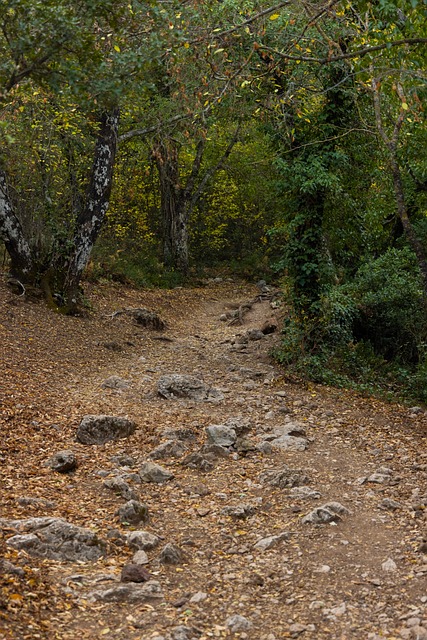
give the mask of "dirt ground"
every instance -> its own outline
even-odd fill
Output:
[[[219,317],[259,294],[255,286],[235,282],[211,282],[194,289],[138,291],[109,283],[85,286],[90,308],[85,318],[69,318],[51,312],[42,302],[15,296],[0,277],[0,517],[9,520],[51,515],[93,530],[109,542],[107,555],[95,563],[70,564],[32,557],[7,545],[15,530],[4,525],[0,542],[0,556],[23,570],[20,574],[0,571],[0,639],[108,639],[123,640],[236,638],[264,640],[298,637],[309,639],[427,638],[427,416],[424,410],[385,403],[350,392],[313,385],[303,386],[292,382],[268,355],[281,338],[277,332],[243,346],[232,342],[281,313],[266,300],[255,303],[241,325],[231,325]],[[121,542],[120,534],[130,530],[114,515],[124,500],[103,487],[103,480],[118,469],[112,457],[125,453],[135,460],[134,472],[173,429],[194,437],[185,441],[188,452],[198,451],[206,441],[205,427],[237,417],[249,421],[249,440],[256,445],[277,426],[295,422],[305,429],[309,443],[306,451],[243,451],[215,460],[215,468],[207,473],[183,466],[179,457],[157,461],[175,474],[173,480],[163,484],[144,484],[136,487],[151,516],[143,528],[178,546],[185,554],[178,566],[159,563],[160,547],[148,552],[147,570],[162,586],[163,598],[153,603],[101,603],[89,597],[93,589],[118,584],[122,567],[131,561],[134,552]],[[131,437],[99,446],[86,446],[75,441],[76,428],[85,414],[105,414],[131,417],[139,427]],[[156,394],[159,376],[172,373],[190,374],[223,391],[223,401],[164,400]],[[285,466],[306,472],[308,486],[322,494],[318,499],[295,496],[291,489],[265,485],[259,476]],[[137,325],[131,316],[114,312],[141,307],[155,311],[168,323],[165,332],[155,332]],[[350,511],[329,524],[306,524],[303,519],[312,509],[334,500]],[[69,448],[77,455],[78,467],[74,473],[58,474],[44,464],[54,452]],[[261,539],[285,532],[290,535],[264,552],[254,545]],[[236,518],[222,512],[225,506],[253,505],[248,517]],[[101,383],[114,374],[130,382],[125,389],[104,388]],[[235,628],[229,618],[236,615],[243,616]],[[383,482],[369,480],[379,470]]]

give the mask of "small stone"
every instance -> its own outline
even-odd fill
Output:
[[[258,341],[264,338],[264,334],[262,330],[254,329],[249,329],[246,334],[249,341]]]
[[[146,531],[138,530],[140,531],[133,531],[127,534],[126,539],[128,544],[131,548],[140,549],[147,551],[155,548],[160,542],[160,538],[154,534],[150,533]]]
[[[389,558],[384,562],[382,563],[381,567],[383,571],[388,572],[394,572],[397,570],[397,566],[393,559]]]
[[[304,625],[300,623],[295,623],[291,625],[290,624],[289,630],[291,637],[296,638],[306,631],[307,629],[307,625]]]
[[[76,438],[80,443],[88,445],[98,445],[128,437],[133,434],[136,429],[136,424],[132,421],[126,418],[113,416],[101,415],[86,415],[82,420],[77,430]]]
[[[320,499],[321,495],[319,491],[312,489],[307,486],[296,486],[291,489],[289,494],[291,498],[308,499]]]
[[[16,575],[20,577],[25,577],[25,572],[22,568],[15,565],[9,561],[5,559],[0,559],[0,575],[5,574]]]
[[[344,602],[339,605],[330,609],[329,612],[331,615],[339,617],[345,614],[347,610],[347,607],[345,602]]]
[[[242,632],[250,630],[253,626],[252,622],[245,617],[241,615],[236,614],[227,618],[226,622],[226,626],[234,633]]]
[[[251,516],[255,513],[255,506],[248,504],[243,504],[241,505],[231,506],[227,506],[222,509],[221,513],[236,519],[245,519]]]
[[[68,450],[63,450],[56,453],[50,458],[46,464],[48,466],[53,470],[60,473],[65,473],[73,471],[77,468],[77,459],[75,455],[72,451]]]
[[[427,629],[423,626],[415,626],[410,629],[410,638],[413,640],[427,640]]]
[[[88,596],[90,600],[105,602],[123,602],[133,604],[148,602],[154,600],[158,600],[163,598],[161,587],[159,582],[152,580],[143,584],[131,583],[124,583],[106,590],[92,592]]]
[[[131,456],[127,454],[119,454],[111,457],[111,460],[113,463],[122,467],[133,467],[136,463],[135,459]]]
[[[181,465],[191,468],[196,469],[205,473],[212,471],[215,467],[212,461],[205,456],[197,452],[193,452],[184,458]]]
[[[283,533],[276,535],[266,537],[259,540],[253,547],[261,551],[265,551],[275,546],[279,543],[284,540],[289,540],[290,536],[291,536],[290,532],[283,532]]]
[[[172,631],[171,640],[191,640],[196,637],[193,632],[193,631],[189,626],[181,625],[176,627]],[[152,640],[158,640],[155,636]]]
[[[183,554],[179,547],[169,542],[162,550],[159,557],[159,561],[163,564],[168,565],[176,565],[181,563],[183,559]]]
[[[151,577],[150,573],[144,568],[139,564],[126,564],[122,569],[120,581],[123,582],[132,582],[136,583],[147,582]]]
[[[174,474],[161,466],[155,463],[147,461],[143,464],[139,470],[139,474],[143,482],[149,482],[156,483],[160,484],[168,481],[174,478]]]
[[[132,563],[138,565],[142,565],[147,564],[149,563],[149,559],[146,553],[143,549],[139,549],[141,550],[136,551],[132,559]]]
[[[338,502],[330,502],[318,507],[302,518],[302,523],[322,524],[339,521],[342,515],[351,513],[351,512]]]
[[[148,506],[136,500],[129,500],[116,511],[116,515],[118,515],[122,523],[137,525],[143,522],[147,522],[149,518]]]
[[[179,458],[183,456],[185,452],[185,448],[183,444],[174,440],[168,440],[157,447],[149,454],[150,458],[157,459],[166,459],[171,457],[175,458]]]
[[[281,469],[271,470],[263,473],[260,477],[260,483],[266,484],[283,489],[289,487],[294,487],[307,484],[308,479],[307,475],[301,470],[297,470],[289,469],[286,465]]]
[[[304,438],[296,437],[288,435],[283,435],[271,441],[272,448],[277,448],[282,450],[297,451],[304,451],[307,447],[307,440]]]
[[[124,379],[118,376],[113,375],[103,381],[101,387],[104,388],[118,389],[121,390],[128,388],[130,385],[130,381]]]
[[[108,489],[114,492],[122,497],[127,500],[138,500],[138,496],[136,492],[132,490],[128,483],[121,478],[116,477],[108,479],[103,482],[103,486]]]
[[[394,511],[398,509],[402,508],[402,505],[398,502],[392,499],[388,498],[384,498],[379,505],[379,508],[386,510]]]
[[[202,592],[200,591],[196,593],[189,599],[189,602],[195,604],[204,601],[208,596],[209,595],[205,592]]]
[[[213,444],[222,446],[223,447],[230,447],[234,445],[237,439],[237,435],[235,430],[233,427],[225,425],[210,425],[205,429],[207,436],[209,442]]]

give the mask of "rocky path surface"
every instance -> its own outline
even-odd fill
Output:
[[[91,292],[94,308],[89,319],[60,318],[37,304],[17,300],[1,288],[3,363],[0,451],[2,494],[0,638],[101,638],[121,640],[183,640],[217,638],[279,640],[283,638],[332,639],[427,638],[427,480],[426,415],[423,409],[391,405],[339,390],[292,384],[268,356],[280,338],[277,333],[259,333],[281,313],[249,285],[212,282],[202,289],[161,292],[141,292],[102,286]],[[156,310],[168,326],[161,332],[137,325],[132,309]],[[88,416],[127,417],[130,427],[125,434],[121,423],[82,418]],[[250,300],[241,326],[232,316]]]

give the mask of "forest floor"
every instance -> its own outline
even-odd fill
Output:
[[[254,303],[241,325],[231,325],[219,316],[258,296],[257,287],[239,282],[211,282],[194,289],[135,290],[114,284],[88,284],[85,288],[91,308],[85,318],[71,318],[52,313],[41,301],[27,301],[11,293],[3,279],[0,283],[0,471],[2,534],[0,542],[0,638],[21,640],[38,638],[123,640],[237,638],[272,640],[301,637],[307,639],[427,638],[427,414],[422,410],[386,403],[348,391],[293,383],[268,355],[281,338],[277,332],[243,346],[232,342],[277,314],[267,299]],[[149,552],[145,567],[161,587],[163,597],[145,601],[102,602],[90,596],[94,589],[118,586],[122,567],[131,561],[134,552],[121,541],[130,528],[114,515],[124,500],[103,486],[104,479],[121,472],[115,456],[127,454],[134,461],[126,472],[137,471],[153,449],[172,436],[182,438],[189,454],[206,444],[206,427],[232,419],[249,423],[248,439],[254,446],[290,423],[305,432],[308,445],[303,452],[248,448],[217,459],[208,473],[183,465],[181,457],[156,460],[175,475],[171,481],[133,486],[149,509],[150,522],[137,528],[159,535],[163,545]],[[92,530],[108,542],[108,554],[96,562],[75,564],[33,557],[6,544],[17,531],[5,522],[50,515]],[[132,436],[96,447],[76,442],[76,429],[85,414],[128,416],[138,424]],[[156,393],[159,376],[171,373],[193,375],[223,392],[222,401],[165,400]],[[310,497],[294,489],[270,486],[261,475],[287,467],[306,473],[306,486],[318,492]],[[158,312],[168,327],[161,333],[138,326],[129,315],[114,312],[139,306]],[[337,501],[349,511],[325,524],[305,523],[304,517],[318,506]],[[78,458],[77,471],[62,475],[44,465],[53,453],[70,449]],[[177,565],[159,563],[160,547],[168,542],[178,546],[185,554]],[[128,380],[126,389],[103,387],[103,382],[112,375]],[[287,532],[265,551],[256,546],[257,541]],[[237,508],[234,516],[228,513],[225,507]]]

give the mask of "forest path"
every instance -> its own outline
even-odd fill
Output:
[[[47,310],[42,304],[23,302],[0,285],[2,362],[0,431],[1,517],[13,519],[50,515],[93,529],[110,542],[108,555],[96,563],[75,565],[30,557],[5,545],[13,531],[4,528],[1,555],[25,571],[23,576],[1,573],[0,638],[102,638],[120,640],[236,638],[271,640],[293,637],[308,639],[427,638],[427,549],[425,544],[427,495],[426,414],[340,390],[292,384],[268,356],[279,334],[239,345],[248,330],[260,328],[275,312],[267,301],[256,302],[239,327],[220,320],[220,315],[258,296],[257,288],[245,284],[212,282],[203,288],[166,291],[137,291],[116,285],[90,285],[87,292],[93,308],[87,319],[64,318]],[[118,584],[121,569],[134,555],[120,536],[130,528],[120,524],[115,513],[124,500],[103,487],[103,479],[118,472],[113,456],[126,454],[135,460],[135,472],[151,451],[178,429],[194,437],[183,442],[191,454],[206,443],[205,427],[235,419],[250,426],[245,446],[216,461],[208,474],[183,465],[179,457],[156,461],[175,474],[169,483],[133,485],[149,508],[151,522],[140,527],[183,549],[185,559],[175,567],[159,563],[160,547],[149,552],[148,572],[162,585],[163,597],[160,602],[94,603],[89,593]],[[75,442],[75,430],[84,414],[128,415],[139,427],[132,437],[92,448]],[[224,393],[222,401],[164,400],[155,393],[159,377],[171,373],[193,375]],[[281,488],[267,484],[262,474],[287,467],[307,476],[306,486],[322,495],[310,498],[289,487]],[[130,316],[113,312],[138,307],[156,310],[167,323],[166,332],[158,333],[137,326]],[[308,446],[304,451],[271,450],[267,442],[289,426],[304,431]],[[58,474],[43,465],[51,454],[64,448],[75,451],[80,465],[73,474]],[[325,524],[304,523],[303,517],[318,506],[338,502],[350,512]],[[254,546],[259,540],[286,532],[289,536],[264,551]],[[113,374],[129,382],[125,389],[104,388],[102,383]],[[49,509],[44,502],[24,503],[23,496],[54,502]],[[264,441],[264,452],[254,447]],[[235,507],[234,516],[223,510]]]

